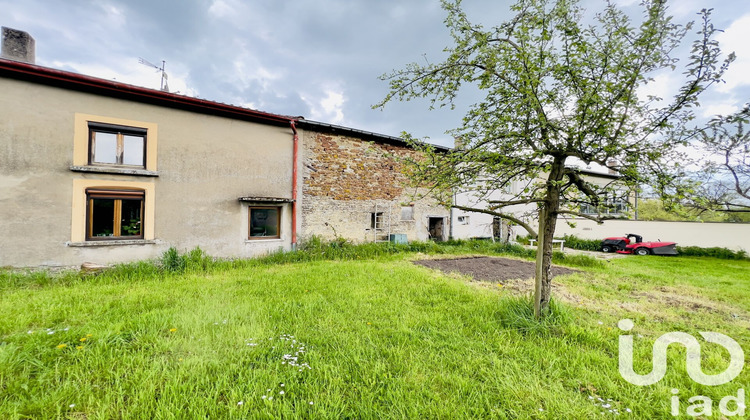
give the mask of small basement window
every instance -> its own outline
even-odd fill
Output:
[[[458,224],[467,225],[469,224],[469,216],[458,216],[457,219]]]
[[[281,207],[261,206],[251,206],[249,209],[249,239],[269,239],[280,238],[280,231]]]
[[[108,240],[143,239],[143,225],[144,203],[145,194],[143,190],[116,190],[94,189],[86,189],[87,203],[87,217],[86,240]]]
[[[89,165],[105,165],[124,166],[142,168],[146,168],[146,151],[147,129],[89,122]]]

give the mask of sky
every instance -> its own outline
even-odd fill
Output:
[[[428,101],[391,102],[383,110],[371,108],[388,93],[388,84],[377,77],[412,62],[440,62],[451,39],[443,23],[445,14],[437,0],[335,0],[299,1],[279,0],[0,0],[0,25],[26,31],[36,40],[36,64],[146,87],[159,89],[161,78],[158,70],[138,62],[140,57],[161,67],[164,60],[170,91],[277,114],[293,116],[395,136],[405,131],[440,145],[452,146],[453,140],[445,131],[458,127],[468,106],[478,98],[470,91],[459,99],[456,109],[428,110]],[[674,0],[669,8],[677,23],[696,19],[700,8],[714,8],[713,24],[726,31],[718,37],[723,51],[734,51],[738,57],[725,76],[726,81],[704,97],[697,116],[705,118],[735,111],[750,100],[750,3],[746,0]],[[502,23],[511,17],[506,0],[464,0],[463,4],[471,20],[489,27]],[[659,75],[650,91],[668,97],[678,85],[680,73]],[[600,10],[603,0],[583,0],[581,4],[589,10]],[[637,0],[616,0],[626,10],[637,10]]]

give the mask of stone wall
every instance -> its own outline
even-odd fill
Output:
[[[302,223],[301,240],[316,235],[326,239],[332,239],[338,236],[357,242],[366,242],[384,238],[388,230],[393,234],[406,234],[408,240],[428,240],[429,218],[445,218],[445,236],[447,240],[449,211],[429,198],[416,201],[411,196],[415,189],[405,188],[407,179],[403,172],[403,165],[398,158],[415,157],[417,152],[410,148],[368,141],[355,137],[307,131],[304,137],[302,155],[303,171]],[[382,213],[383,231],[373,231],[372,213]],[[410,220],[402,220],[403,207],[411,207],[413,216]]]

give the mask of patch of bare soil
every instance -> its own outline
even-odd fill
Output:
[[[525,295],[533,292],[535,287],[535,264],[531,262],[506,258],[478,256],[474,257],[468,257],[444,259],[429,259],[414,261],[415,264],[442,271],[446,273],[456,273],[469,276],[480,286],[490,283],[495,284],[514,294]],[[559,300],[580,304],[581,298],[568,292],[561,284],[551,283],[552,293]],[[579,271],[563,267],[553,266],[551,270],[552,277],[573,273]]]
[[[465,275],[471,276],[474,280],[488,282],[504,284],[510,280],[525,280],[535,277],[535,264],[531,262],[506,258],[492,257],[468,257],[470,258],[436,259],[414,261],[414,263],[430,268],[436,269],[448,273],[452,273],[456,272]],[[561,267],[553,266],[551,270],[551,277],[577,272],[577,270]]]

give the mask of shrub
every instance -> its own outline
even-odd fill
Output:
[[[575,236],[569,235],[564,235],[563,238],[565,241],[565,246],[573,249],[591,251],[599,251],[601,248],[601,240],[591,239],[585,239],[579,238]]]
[[[690,246],[683,247],[681,246],[676,246],[677,250],[680,255],[688,256],[711,257],[720,259],[739,260],[748,259],[748,256],[745,250],[735,251],[721,247],[713,247],[705,248]]]

